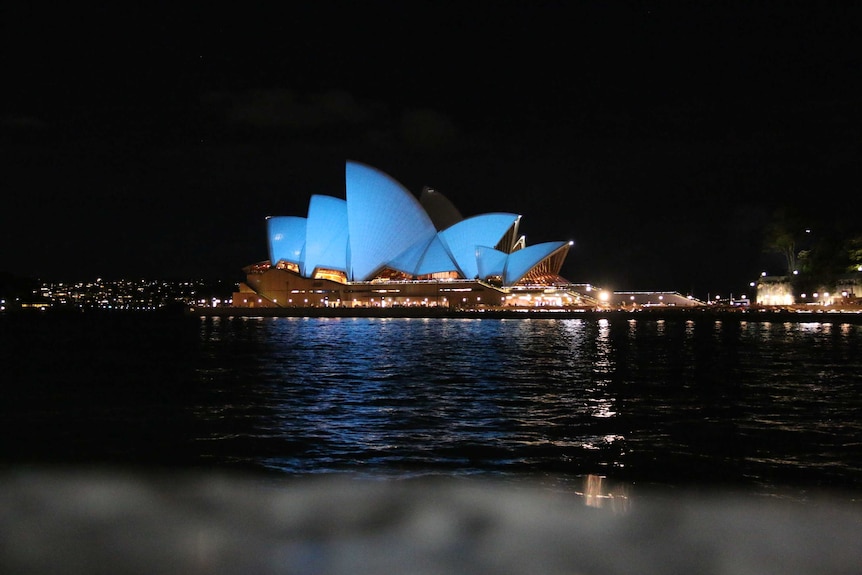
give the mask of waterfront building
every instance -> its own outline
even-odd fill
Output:
[[[751,284],[756,287],[756,304],[760,306],[774,306],[790,308],[827,307],[856,310],[862,308],[862,270],[861,270],[826,280],[802,282],[795,276],[769,276],[764,273],[757,281]]]
[[[678,292],[668,291],[616,291],[607,295],[606,303],[613,309],[634,310],[655,307],[699,307],[705,304],[691,295],[685,296]]]
[[[320,194],[311,196],[306,216],[287,215],[266,217],[269,259],[246,267],[246,279],[233,296],[233,307],[351,307],[440,306],[464,308],[510,306],[594,307],[602,304],[590,285],[575,285],[559,275],[572,241],[553,241],[528,246],[525,237],[519,234],[520,214],[493,212],[465,218],[441,193],[426,187],[418,198],[383,171],[348,160],[345,172],[345,199]]]

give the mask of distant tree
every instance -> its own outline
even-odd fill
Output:
[[[803,212],[780,207],[773,214],[764,231],[763,240],[763,253],[779,254],[783,257],[786,267],[786,275],[793,276],[793,281],[801,286],[816,285],[829,282],[850,271],[858,271],[862,261],[862,225],[852,212],[844,213],[832,211],[820,214]]]
[[[847,259],[845,271],[860,271],[860,267],[862,267],[862,233],[853,237],[848,238],[845,243],[846,257]]]
[[[776,253],[782,255],[786,264],[786,274],[791,275],[793,271],[798,269],[799,252],[797,247],[805,231],[799,216],[786,208],[779,208],[774,213],[765,231],[763,248],[765,253]],[[805,254],[807,260],[808,254]]]
[[[804,249],[806,250],[800,250],[797,254],[795,265],[796,265],[795,269],[799,270],[800,273],[806,274],[810,274],[814,272],[813,255],[812,250]]]
[[[805,227],[791,217],[790,219],[776,218],[768,235],[773,243],[771,248],[774,252],[783,247],[790,273],[794,270],[814,281],[828,282],[850,271],[858,271],[862,261],[862,234],[857,223],[852,219],[833,217],[808,222],[812,227]]]

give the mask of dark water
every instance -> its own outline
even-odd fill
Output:
[[[5,467],[26,464],[102,464],[156,468],[196,468],[267,472],[278,475],[344,472],[374,476],[471,475],[577,484],[595,474],[622,485],[699,488],[719,486],[760,493],[841,490],[855,499],[862,489],[862,325],[694,320],[519,319],[513,320],[399,319],[196,318],[118,314],[90,316],[0,316],[3,370],[0,421],[0,461]]]

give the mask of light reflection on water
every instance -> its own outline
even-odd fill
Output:
[[[0,402],[0,462],[99,462],[260,470],[279,476],[324,473],[349,473],[400,478],[429,475],[490,476],[508,480],[533,479],[582,490],[585,477],[603,478],[605,486],[687,486],[720,485],[773,492],[788,486],[799,490],[836,488],[862,492],[862,326],[836,323],[797,323],[699,319],[536,319],[478,320],[432,319],[172,318],[85,315],[4,320],[0,336],[4,367],[4,401]]]
[[[241,428],[252,448],[229,456],[288,473],[352,472],[384,475],[441,474],[547,477],[574,481],[590,475],[643,484],[719,484],[767,486],[788,483],[859,488],[860,484],[860,391],[859,326],[731,321],[581,320],[325,319],[202,319],[201,338],[212,364],[198,369],[211,391],[234,397],[239,408],[227,415],[217,404],[197,412],[204,423],[227,417],[232,429]],[[225,342],[255,350],[247,356],[227,352]]]

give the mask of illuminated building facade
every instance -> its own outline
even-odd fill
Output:
[[[521,215],[495,212],[464,218],[446,197],[426,187],[418,199],[389,175],[359,162],[346,162],[345,199],[321,195],[312,195],[306,216],[271,216],[265,219],[270,260],[246,267],[247,280],[233,296],[234,307],[313,307],[436,306],[459,307],[528,305],[581,306],[595,302],[558,275],[572,242],[563,241],[546,242],[529,246],[518,230]]]

